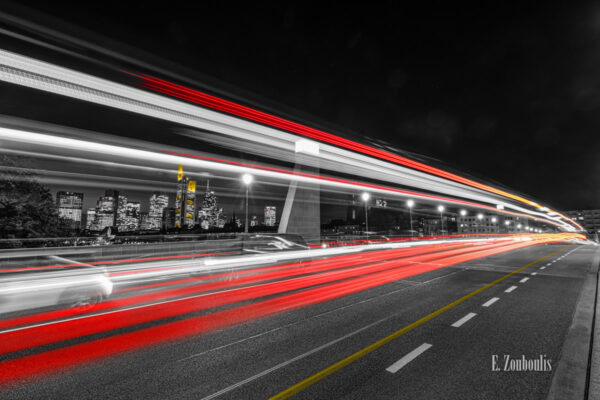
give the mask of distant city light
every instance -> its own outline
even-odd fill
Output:
[[[497,218],[496,217],[492,217],[491,220],[492,223],[496,223],[497,222]]]
[[[467,211],[463,209],[461,210],[460,211],[460,215],[464,217],[465,216],[467,215]]]
[[[482,220],[484,218],[483,214],[479,213],[478,215],[477,213],[477,218],[478,220]]]

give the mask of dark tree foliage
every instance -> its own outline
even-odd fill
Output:
[[[0,158],[0,239],[12,239],[58,237],[66,236],[69,232],[69,222],[59,217],[56,205],[50,190],[37,181],[33,172],[29,169],[23,167],[24,161],[3,155]]]

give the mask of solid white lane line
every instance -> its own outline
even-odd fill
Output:
[[[499,300],[499,298],[498,297],[494,297],[492,298],[483,304],[481,305],[484,307],[488,307],[495,303],[495,302]]]
[[[547,267],[543,266],[539,268],[542,270],[546,268]]]
[[[427,343],[423,343],[423,344],[415,349],[409,353],[387,368],[385,370],[391,373],[395,373],[428,349],[432,347],[432,345]]]
[[[524,278],[519,281],[520,283],[524,283],[530,279],[529,277],[526,277]]]
[[[504,291],[507,293],[509,293],[513,291],[518,287],[516,286],[512,286]]]
[[[537,272],[532,272],[531,275],[533,276],[537,275]]]
[[[455,327],[457,328],[461,326],[477,315],[476,313],[469,313],[462,318],[457,321],[450,326]]]

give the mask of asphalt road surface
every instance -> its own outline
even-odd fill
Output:
[[[229,324],[207,325],[213,328],[193,335],[182,335],[164,342],[153,342],[143,335],[128,335],[128,328],[119,328],[119,350],[112,356],[76,364],[65,371],[39,375],[32,379],[9,383],[0,393],[2,399],[95,399],[100,398],[123,399],[248,399],[285,398],[290,394],[295,399],[542,399],[546,397],[577,302],[586,272],[590,269],[597,247],[561,244],[549,244],[523,248],[417,274],[339,297],[334,296],[305,306],[254,318],[249,309],[257,300],[243,300],[234,308],[219,304],[215,312],[228,312]],[[506,355],[511,359],[541,360],[541,371],[505,371]],[[99,355],[107,347],[85,335],[76,335],[61,343],[97,345]],[[46,362],[50,368],[57,359],[35,359],[33,368],[41,369]],[[0,359],[6,361],[29,355],[26,348]],[[71,326],[58,324],[52,334],[63,335]],[[110,335],[89,331],[94,339],[114,336],[114,330]],[[160,322],[141,322],[150,328],[161,328]],[[54,350],[53,344],[41,344],[41,350]],[[324,285],[331,292],[342,288]],[[278,298],[268,294],[261,301]],[[519,368],[514,362],[507,367]]]

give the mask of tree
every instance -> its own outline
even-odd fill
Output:
[[[69,222],[59,217],[56,205],[50,190],[38,182],[32,170],[24,167],[25,162],[5,155],[0,155],[0,238],[37,238],[65,236],[69,231]]]

